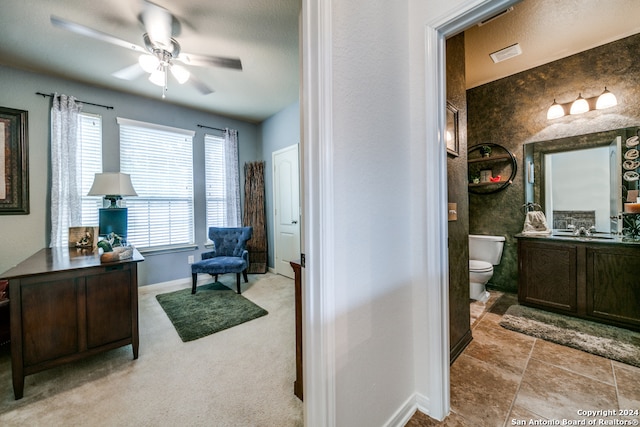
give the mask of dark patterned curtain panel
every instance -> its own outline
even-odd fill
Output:
[[[260,161],[245,163],[245,190],[243,226],[253,226],[253,236],[247,243],[247,248],[249,252],[250,265],[248,269],[248,273],[266,273],[268,268],[267,263],[267,238],[265,210],[264,162]]]

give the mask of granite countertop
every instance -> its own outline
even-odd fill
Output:
[[[611,244],[636,246],[640,246],[640,240],[633,241],[618,235],[614,235],[607,233],[597,232],[591,236],[574,236],[571,231],[554,230],[552,234],[548,235],[529,235],[520,233],[515,235],[516,238],[529,239],[536,239],[567,242],[572,241],[577,243],[602,244]]]

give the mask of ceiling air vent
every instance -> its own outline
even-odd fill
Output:
[[[522,54],[522,51],[518,43],[507,47],[497,51],[490,54],[490,56],[494,63],[500,62]]]
[[[508,8],[490,17],[489,17],[477,24],[478,26],[482,26],[506,14],[512,11],[513,11],[514,7],[512,6]]]

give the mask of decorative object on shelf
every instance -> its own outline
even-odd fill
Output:
[[[455,156],[459,156],[459,138],[458,109],[451,103],[447,101],[446,130],[446,141],[447,153]]]
[[[547,119],[550,120],[556,119],[564,116],[568,113],[572,115],[581,114],[593,110],[600,110],[612,107],[617,105],[617,100],[614,94],[612,93],[605,87],[604,91],[600,95],[587,98],[586,99],[579,93],[578,97],[573,101],[565,103],[558,103],[555,98],[547,113]]]
[[[628,138],[627,139],[625,143],[625,146],[628,148],[632,148],[637,146],[639,142],[640,138],[638,135],[635,135]]]
[[[512,184],[517,172],[517,162],[514,155],[506,148],[498,144],[492,143],[487,143],[474,146],[469,148],[468,159],[469,192],[475,194],[491,194],[502,190]],[[501,179],[492,181],[488,179],[484,181],[481,174],[483,170],[487,170],[487,166],[491,166],[489,177],[495,173]],[[489,148],[492,155],[489,157],[484,157],[483,152],[490,151],[485,148]],[[475,178],[480,178],[476,183]]]
[[[636,202],[632,202],[628,203],[624,203],[624,213],[629,213],[640,214],[640,203]]]
[[[0,107],[0,215],[29,214],[29,184],[27,127],[28,121],[27,111]]]
[[[492,176],[492,170],[481,170],[480,173],[480,182],[483,183],[491,182]]]
[[[624,158],[628,160],[633,160],[637,159],[640,155],[640,151],[637,149],[631,149],[627,151],[626,151],[624,155]]]
[[[489,157],[492,151],[492,150],[491,146],[487,145],[482,145],[480,148],[480,152],[483,157]]]
[[[632,171],[628,171],[624,173],[623,177],[625,181],[629,182],[638,181],[639,177],[639,176],[638,172]]]
[[[497,183],[495,182],[500,182],[501,180],[501,175],[496,175],[498,176],[492,177],[489,178],[490,182]]]

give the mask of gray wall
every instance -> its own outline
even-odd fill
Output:
[[[637,53],[640,49],[640,35],[634,35],[497,81],[467,90],[468,120],[468,147],[490,142],[502,145],[514,153],[518,163],[518,171],[513,184],[499,193],[488,195],[469,194],[469,221],[470,233],[477,234],[504,235],[507,239],[501,263],[497,266],[491,283],[498,288],[513,291],[517,291],[517,242],[514,236],[522,230],[524,215],[521,210],[524,199],[523,144],[536,141],[545,141],[565,137],[636,126],[640,123],[640,63],[637,59]],[[605,110],[593,111],[577,116],[567,116],[553,120],[547,120],[546,113],[554,98],[560,103],[570,102],[581,93],[586,98],[599,95],[606,87],[617,96],[618,106]]]
[[[30,215],[0,215],[0,234],[2,241],[0,248],[0,272],[5,271],[22,260],[49,244],[49,230],[50,176],[49,159],[50,99],[37,96],[36,92],[50,93],[55,92],[74,96],[83,101],[113,106],[113,110],[86,105],[82,111],[101,114],[103,122],[103,171],[119,171],[119,131],[115,117],[120,117],[194,130],[196,134],[194,141],[195,242],[200,246],[196,250],[151,255],[145,255],[145,261],[139,265],[139,283],[143,285],[189,277],[190,269],[187,260],[188,255],[194,255],[197,260],[206,240],[204,177],[204,130],[195,126],[199,124],[221,128],[236,128],[239,133],[239,164],[262,159],[259,125],[249,123],[174,105],[168,100],[144,98],[7,67],[0,65],[0,106],[28,111]],[[241,172],[241,188],[244,188],[244,177]],[[167,175],[170,180],[169,169]]]
[[[268,243],[268,266],[274,268],[274,228],[273,205],[273,176],[272,153],[283,148],[300,143],[300,106],[298,101],[272,116],[261,124],[262,146],[262,157],[265,162],[265,198],[267,206],[266,216]]]

